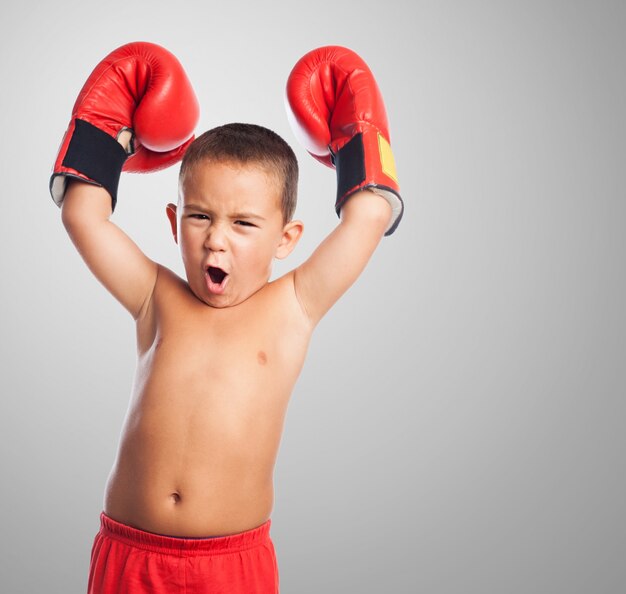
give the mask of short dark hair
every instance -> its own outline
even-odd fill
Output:
[[[202,161],[226,162],[230,161],[245,164],[257,164],[276,175],[281,189],[281,208],[284,222],[290,221],[294,215],[297,199],[298,165],[294,152],[284,139],[271,130],[259,125],[240,123],[231,123],[210,129],[195,139],[186,150],[180,168],[179,179],[182,183],[187,172]]]

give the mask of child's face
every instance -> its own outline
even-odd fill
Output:
[[[170,203],[167,210],[175,240],[179,244],[189,286],[199,299],[213,307],[227,307],[239,304],[264,286],[270,278],[273,259],[286,257],[295,246],[302,230],[302,224],[295,220],[284,225],[280,204],[279,186],[274,176],[258,166],[226,162],[207,162],[200,163],[188,172],[181,186],[178,207]]]

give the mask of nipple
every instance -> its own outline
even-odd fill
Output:
[[[263,351],[262,350],[258,352],[257,357],[258,363],[261,365],[265,365],[267,362],[267,354]]]

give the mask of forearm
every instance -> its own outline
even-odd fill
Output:
[[[74,229],[88,223],[92,224],[98,221],[107,221],[112,213],[111,197],[105,189],[99,186],[78,180],[68,180],[68,184],[61,210],[62,222],[70,235]]]
[[[344,204],[341,210],[341,218],[342,224],[353,225],[360,229],[363,234],[371,235],[372,239],[379,240],[389,224],[392,213],[392,209],[388,201],[374,191],[364,190],[356,193],[349,197]]]
[[[134,242],[119,227],[109,220],[111,215],[111,198],[108,192],[99,186],[79,181],[72,181],[68,186],[62,206],[62,220],[70,238],[91,272],[132,315],[136,319],[140,316],[156,279],[157,265],[146,257]]]
[[[353,284],[364,269],[387,229],[391,215],[391,207],[385,198],[367,190],[355,193],[345,203],[341,213],[341,222],[319,246],[308,260],[297,269],[295,277],[297,295],[311,321],[315,324],[347,289]]]

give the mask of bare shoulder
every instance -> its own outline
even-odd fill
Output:
[[[192,293],[187,282],[174,272],[161,264],[157,265],[157,280],[155,284],[154,299],[160,300],[177,295],[182,298],[188,298]]]
[[[172,310],[182,314],[194,304],[195,298],[186,281],[171,270],[161,264],[157,264],[157,273],[153,291],[140,317],[137,318],[137,344],[139,353],[146,352],[153,343],[156,336],[160,320]]]

